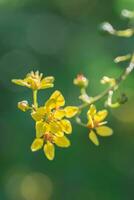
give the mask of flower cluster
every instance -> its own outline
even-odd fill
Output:
[[[68,135],[72,133],[72,127],[70,121],[65,118],[71,118],[77,113],[78,109],[77,107],[69,106],[68,106],[64,108],[61,107],[65,105],[65,101],[64,98],[60,92],[59,91],[55,91],[48,100],[43,107],[40,107],[33,111],[32,111],[31,115],[34,120],[35,120],[36,124],[36,138],[33,142],[31,146],[31,151],[36,151],[42,148],[42,146],[46,155],[46,156],[49,160],[53,160],[55,153],[55,151],[54,144],[60,147],[61,147],[65,148],[70,146],[70,142],[66,136],[64,135],[66,134]]]
[[[88,80],[84,75],[79,76],[79,74],[74,80],[74,84],[80,88],[80,93],[79,100],[80,98],[83,103],[79,106],[80,111],[84,108],[86,107],[90,107],[89,108],[87,111],[87,123],[83,123],[80,118],[80,116],[81,112],[80,112],[77,115],[76,122],[80,125],[89,129],[89,139],[97,146],[99,145],[99,141],[98,136],[106,137],[107,136],[111,136],[113,132],[112,129],[107,126],[106,127],[107,121],[104,121],[108,114],[107,108],[99,111],[96,110],[96,106],[91,103],[95,101],[96,97],[92,97],[87,94],[86,88],[88,85],[85,86],[85,80],[87,80],[86,82],[90,82]],[[107,84],[111,87],[115,86],[116,82],[115,79],[111,78],[105,76],[105,77],[102,78],[101,82],[102,84],[109,83]],[[101,97],[97,96],[97,100],[99,98]],[[80,85],[79,83],[80,81]]]
[[[46,77],[42,79],[42,75],[41,73],[40,75],[38,71],[36,73],[32,72],[25,77],[27,78],[21,79],[13,79],[12,82],[19,85],[27,87],[33,90],[34,103],[30,106],[26,100],[24,100],[18,103],[18,108],[23,111],[26,112],[24,111],[30,110],[31,112],[31,116],[35,122],[36,135],[34,140],[31,146],[31,149],[33,152],[43,148],[44,152],[46,156],[49,160],[53,160],[55,155],[55,148],[54,144],[60,147],[66,148],[70,146],[70,142],[66,135],[68,135],[72,133],[72,127],[71,122],[66,118],[71,118],[76,115],[78,111],[78,107],[72,106],[63,107],[65,104],[65,100],[63,96],[60,91],[56,90],[45,103],[45,105],[39,107],[37,101],[37,92],[38,90],[53,87],[53,83],[54,79],[53,77]]]
[[[65,148],[69,147],[71,143],[67,136],[72,133],[72,127],[71,123],[68,119],[76,116],[76,122],[87,129],[89,134],[89,138],[97,147],[99,144],[99,136],[104,137],[110,136],[113,134],[113,130],[108,126],[105,120],[108,114],[108,108],[112,109],[118,107],[123,104],[127,101],[127,97],[124,93],[119,96],[116,101],[113,97],[115,93],[118,89],[121,82],[125,80],[130,73],[134,70],[134,53],[125,55],[114,58],[115,63],[122,62],[130,60],[129,64],[121,75],[116,79],[112,77],[105,76],[100,80],[101,84],[105,84],[107,88],[96,96],[92,96],[88,94],[87,89],[89,84],[89,80],[82,74],[77,75],[73,82],[80,90],[79,101],[80,99],[82,103],[78,106],[65,106],[65,100],[63,96],[60,91],[56,90],[44,104],[43,106],[38,106],[38,101],[37,94],[39,90],[50,88],[54,87],[54,77],[52,76],[43,77],[42,72],[40,75],[39,71],[28,73],[24,79],[13,79],[12,82],[18,85],[27,87],[32,90],[33,94],[33,103],[30,105],[28,101],[24,100],[18,103],[18,107],[22,112],[30,111],[32,119],[35,121],[35,128],[36,132],[34,140],[31,146],[31,150],[34,152],[38,150],[43,148],[44,153],[49,160],[53,160],[55,156],[55,145],[59,147]],[[129,37],[134,36],[134,29],[132,28],[127,29],[123,30],[116,30],[110,23],[106,22],[102,24],[101,28],[104,32],[115,36],[124,37]],[[102,98],[106,98],[104,104],[105,109],[97,111],[95,104],[98,101],[102,99]],[[134,19],[134,12],[126,10],[122,10],[122,16],[129,19]],[[87,109],[86,123],[83,122],[80,117],[83,109]]]
[[[103,121],[107,116],[108,115],[108,111],[105,109],[106,110],[102,110],[97,112],[95,105],[91,105],[87,113],[88,123],[87,121],[87,126],[90,130],[89,134],[89,138],[94,144],[98,146],[99,145],[99,141],[97,135],[100,136],[104,137],[107,136],[111,136],[113,132],[112,129],[107,126],[106,125],[107,121]]]

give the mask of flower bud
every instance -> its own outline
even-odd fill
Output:
[[[130,11],[126,9],[124,9],[123,11],[122,9],[121,15],[122,17],[130,19],[134,17],[134,12],[132,11]]]
[[[101,29],[102,33],[106,33],[114,35],[115,34],[115,30],[112,25],[108,22],[103,22],[100,26],[100,31]]]
[[[123,62],[129,60],[131,58],[131,54],[126,54],[128,55],[120,56],[116,57],[114,60],[115,63]]]
[[[24,100],[25,101],[18,102],[18,108],[24,112],[28,110],[29,108],[29,106],[28,101]]]
[[[116,82],[114,78],[110,78],[110,77],[105,76],[101,79],[101,83],[103,84],[107,84],[107,83],[111,85],[109,86],[113,86],[117,83]]]
[[[78,74],[80,75],[76,75],[78,76],[75,78],[73,83],[77,86],[81,87],[82,88],[86,88],[88,86],[88,82],[89,82],[87,78],[82,74]]]

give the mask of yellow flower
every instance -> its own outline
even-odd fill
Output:
[[[49,160],[53,160],[55,156],[55,145],[57,145],[59,147],[66,148],[70,146],[70,142],[67,138],[66,136],[58,137],[49,132],[48,133],[46,132],[42,138],[36,138],[33,142],[31,146],[31,150],[34,152],[42,148],[43,148],[43,150],[46,156]]]
[[[53,87],[54,77],[50,76],[43,78],[42,79],[43,75],[42,73],[40,74],[39,75],[39,71],[36,71],[34,74],[33,70],[30,74],[29,72],[24,79],[13,79],[12,82],[18,85],[28,87],[26,88],[31,88],[33,90],[37,90],[49,88]]]
[[[48,159],[51,160],[54,158],[54,144],[55,144],[60,147],[68,147],[70,144],[69,140],[64,136],[64,133],[69,134],[73,133],[72,132],[72,128],[71,124],[69,120],[65,119],[65,117],[70,118],[77,114],[78,110],[78,108],[73,106],[68,106],[64,108],[61,106],[65,106],[65,101],[63,96],[62,95],[59,91],[55,91],[48,100],[45,104],[44,106],[38,108],[31,113],[32,118],[36,121],[36,138],[33,143],[31,147],[32,151],[35,151],[41,148],[45,141],[44,151]]]
[[[89,134],[89,138],[94,144],[98,146],[99,145],[99,141],[97,135],[105,137],[106,136],[111,136],[113,133],[112,129],[105,125],[108,122],[103,120],[107,117],[108,113],[108,111],[106,110],[102,110],[97,112],[96,107],[93,105],[91,105],[89,111],[88,109],[87,115],[88,121],[87,126],[90,130]]]

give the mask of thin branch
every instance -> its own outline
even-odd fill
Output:
[[[33,104],[36,109],[38,107],[37,96],[37,90],[33,90]]]
[[[86,107],[92,104],[101,99],[109,94],[109,91],[113,90],[111,91],[113,91],[117,90],[122,81],[124,81],[127,77],[134,69],[134,54],[133,52],[130,63],[119,77],[115,80],[116,82],[116,84],[111,86],[98,95],[94,97],[92,97],[91,101],[89,103],[85,103],[80,105],[79,108],[81,110]]]

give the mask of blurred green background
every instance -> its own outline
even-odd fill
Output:
[[[134,0],[28,0],[0,0],[0,108],[0,125],[1,129],[0,150],[0,200],[104,200],[134,200],[134,90],[134,74],[132,73],[129,77],[122,85],[117,95],[124,91],[129,97],[129,102],[116,110],[110,110],[109,125],[114,129],[114,135],[109,138],[102,138],[100,147],[96,147],[88,140],[88,130],[76,125],[73,119],[73,133],[70,137],[72,145],[69,149],[56,149],[56,159],[52,162],[48,161],[41,151],[33,154],[30,150],[30,146],[33,140],[35,134],[34,123],[29,115],[18,110],[16,106],[18,101],[26,99],[31,101],[31,91],[12,84],[10,80],[13,78],[23,78],[30,70],[38,70],[46,75],[52,75],[56,77],[55,88],[61,90],[66,99],[66,104],[71,105],[77,105],[80,103],[77,99],[79,92],[77,88],[72,84],[74,78],[79,72],[84,74],[90,79],[90,85],[88,89],[89,94],[94,95],[104,89],[104,86],[100,85],[100,80],[104,75],[113,76],[119,76],[126,64],[116,66],[112,61],[116,56],[131,52],[134,48],[134,38],[126,39],[107,36],[105,37],[100,34],[98,30],[99,24],[104,21],[110,21],[113,25],[119,29],[123,29],[128,26],[128,21],[120,19],[120,13],[123,8],[134,10]],[[55,89],[50,89],[40,92],[40,104],[44,102]],[[103,101],[96,104],[100,110],[103,106]]]

